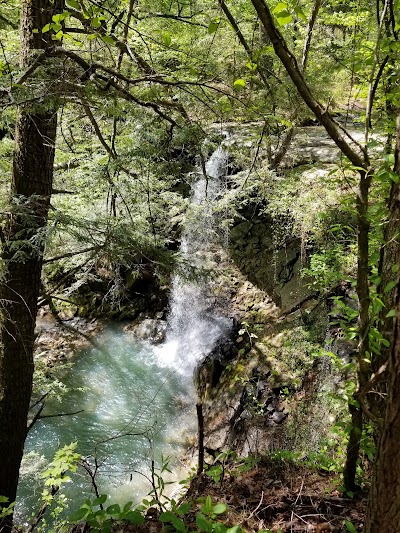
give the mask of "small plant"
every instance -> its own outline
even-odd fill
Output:
[[[9,498],[4,496],[0,496],[0,506],[1,504],[0,511],[0,519],[4,518],[9,515],[13,514],[14,510],[15,502],[13,502],[5,507],[4,504],[8,503],[9,499]]]
[[[346,528],[349,533],[357,533],[357,530],[353,523],[347,520],[345,520],[345,524]]]
[[[170,531],[187,532],[188,529],[183,520],[182,517],[188,513],[191,509],[191,504],[187,503],[177,506],[174,501],[172,507],[171,505],[171,510],[161,513],[159,519],[165,526],[166,531]]]
[[[91,502],[88,498],[82,506],[69,517],[70,521],[75,524],[84,520],[91,527],[91,531],[105,533],[109,533],[112,527],[115,522],[122,522],[139,525],[144,524],[145,520],[140,511],[132,509],[133,502],[128,502],[122,507],[118,504],[113,504],[104,509],[104,504],[107,499],[107,495],[103,494]]]
[[[197,513],[196,518],[196,524],[200,531],[207,533],[239,533],[243,530],[239,526],[235,526],[228,528],[222,523],[214,520],[219,516],[226,512],[227,508],[226,504],[218,503],[214,505],[210,496],[208,496],[200,509],[201,512]]]
[[[51,503],[54,493],[55,488],[59,489],[63,484],[70,481],[70,478],[67,474],[67,472],[75,473],[77,469],[77,465],[80,458],[80,454],[76,452],[77,443],[73,442],[72,444],[66,445],[55,453],[54,459],[50,464],[48,469],[41,476],[45,481],[45,487],[51,487],[50,492],[47,488],[42,492],[42,497],[47,503]]]
[[[244,340],[244,336],[248,336],[247,337],[250,343],[250,345],[252,345],[253,339],[257,339],[258,338],[256,334],[254,333],[255,327],[250,325],[248,322],[244,321],[242,323],[242,327],[238,332],[239,337],[237,338],[237,342],[241,342]]]

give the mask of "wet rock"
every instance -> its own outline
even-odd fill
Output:
[[[276,424],[280,424],[284,421],[287,416],[287,413],[276,411],[271,416],[272,421],[276,423]]]
[[[166,320],[157,319],[153,319],[147,318],[142,321],[138,324],[134,326],[131,330],[138,339],[143,340],[147,340],[154,344],[158,344],[162,343],[165,339],[167,324]]]

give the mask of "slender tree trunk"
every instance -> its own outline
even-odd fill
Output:
[[[349,405],[349,411],[351,415],[352,427],[347,448],[346,461],[343,474],[345,487],[349,490],[354,491],[356,487],[355,481],[357,464],[363,427],[362,394],[368,381],[370,371],[367,357],[369,350],[369,340],[370,314],[369,310],[370,298],[368,277],[369,261],[369,232],[370,224],[367,217],[368,207],[369,189],[372,177],[366,172],[361,172],[356,204],[358,224],[358,248],[357,283],[357,293],[359,304],[359,315],[358,320],[359,340],[357,360],[357,366],[358,388]]]
[[[308,23],[306,37],[303,50],[302,63],[302,71],[304,72],[306,69],[308,58],[311,41],[313,31],[318,14],[321,6],[322,0],[315,0],[315,2],[312,11],[311,16]]]
[[[7,497],[10,503],[15,500],[20,466],[26,434],[27,416],[32,388],[34,331],[43,255],[43,229],[46,225],[52,186],[54,154],[57,119],[55,109],[48,109],[44,98],[39,111],[22,108],[18,110],[15,133],[15,147],[12,182],[10,215],[2,235],[2,257],[5,271],[0,287],[1,316],[0,345],[0,495]],[[21,67],[26,68],[30,63],[35,51],[48,47],[47,34],[42,34],[40,30],[61,8],[60,2],[51,3],[47,0],[23,0],[21,7]],[[0,522],[0,531],[10,531],[12,526],[12,515]]]

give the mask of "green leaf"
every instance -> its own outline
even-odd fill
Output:
[[[125,519],[129,521],[131,523],[136,525],[140,525],[144,524],[145,520],[143,516],[140,512],[136,510],[137,511],[128,511],[125,515]]]
[[[242,530],[240,526],[237,525],[232,527],[227,530],[227,533],[241,533]]]
[[[95,28],[99,28],[101,25],[101,20],[100,22],[99,18],[92,18],[91,23],[91,25]]]
[[[385,294],[389,292],[397,285],[397,281],[390,281],[385,287],[384,292]]]
[[[285,10],[276,15],[277,21],[280,26],[283,26],[289,24],[292,20],[293,19],[292,14]]]
[[[106,494],[102,494],[97,498],[93,500],[92,505],[93,506],[97,506],[103,504],[107,500],[107,496]]]
[[[251,61],[249,61],[246,65],[246,66],[249,70],[253,71],[257,70],[258,65],[255,63]]]
[[[80,6],[77,0],[66,0],[66,4],[67,6],[77,10],[81,9],[80,8]]]
[[[165,45],[169,47],[170,46],[172,41],[171,34],[167,31],[163,31],[162,34],[162,38]]]
[[[367,147],[370,148],[374,148],[380,144],[375,140],[370,140],[372,141],[368,142]]]
[[[114,38],[108,35],[103,35],[102,37],[101,35],[101,40],[107,44],[114,45],[115,43],[115,42]]]
[[[239,90],[245,87],[246,85],[246,84],[245,80],[241,79],[237,79],[236,81],[235,79],[234,85],[233,83],[235,89],[238,90]]]
[[[159,517],[159,520],[164,523],[167,522],[171,522],[174,515],[171,511],[167,511],[162,513],[161,513]]]
[[[396,314],[396,313],[395,309],[392,309],[387,313],[385,318],[390,318],[395,316]]]
[[[113,521],[109,519],[110,520],[106,520],[102,525],[101,529],[101,533],[111,533],[112,528],[113,524]]]
[[[285,10],[287,10],[288,5],[286,4],[288,3],[280,2],[279,2],[272,11],[272,13],[276,14],[281,12]]]
[[[222,514],[226,512],[227,508],[226,504],[216,504],[213,508],[212,512],[215,514]]]
[[[213,21],[211,21],[208,27],[208,30],[207,30],[209,34],[212,34],[216,32],[219,26],[220,20],[221,19],[216,19]]]
[[[49,31],[50,29],[50,23],[46,24],[42,29],[42,33],[45,33]]]
[[[114,504],[110,506],[106,509],[107,514],[112,515],[116,515],[120,514],[121,511],[120,506],[119,504]]]
[[[172,524],[176,531],[183,532],[185,532],[187,529],[182,519],[174,515],[172,520],[171,521]]]
[[[213,533],[226,533],[227,529],[225,525],[219,522],[217,522],[213,524],[213,528],[212,529]]]
[[[349,533],[357,533],[357,531],[355,527],[351,521],[345,520],[345,524],[346,528]]]
[[[76,523],[82,520],[87,515],[88,511],[88,509],[84,508],[80,508],[80,509],[76,511],[69,516],[69,520],[74,523]]]
[[[134,502],[130,501],[126,503],[123,508],[123,512],[128,512],[131,508],[133,504],[133,503]]]
[[[182,514],[182,515],[186,514],[190,511],[191,507],[191,504],[189,503],[184,503],[176,509],[176,513],[178,514]]]
[[[294,10],[297,16],[304,21],[308,22],[307,21],[307,18],[300,6],[295,6]]]
[[[211,531],[210,525],[208,521],[205,516],[201,513],[198,513],[196,516],[196,524],[197,526],[200,530],[205,532],[208,533]]]

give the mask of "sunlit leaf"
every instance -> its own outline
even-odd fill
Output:
[[[234,88],[238,90],[239,90],[245,87],[246,85],[246,84],[245,80],[241,79],[236,79],[234,83]]]
[[[163,41],[166,46],[170,46],[172,41],[171,34],[167,31],[163,31],[162,33],[162,37]]]
[[[80,9],[80,6],[77,0],[66,0],[66,4],[67,6],[75,9],[78,10]]]

